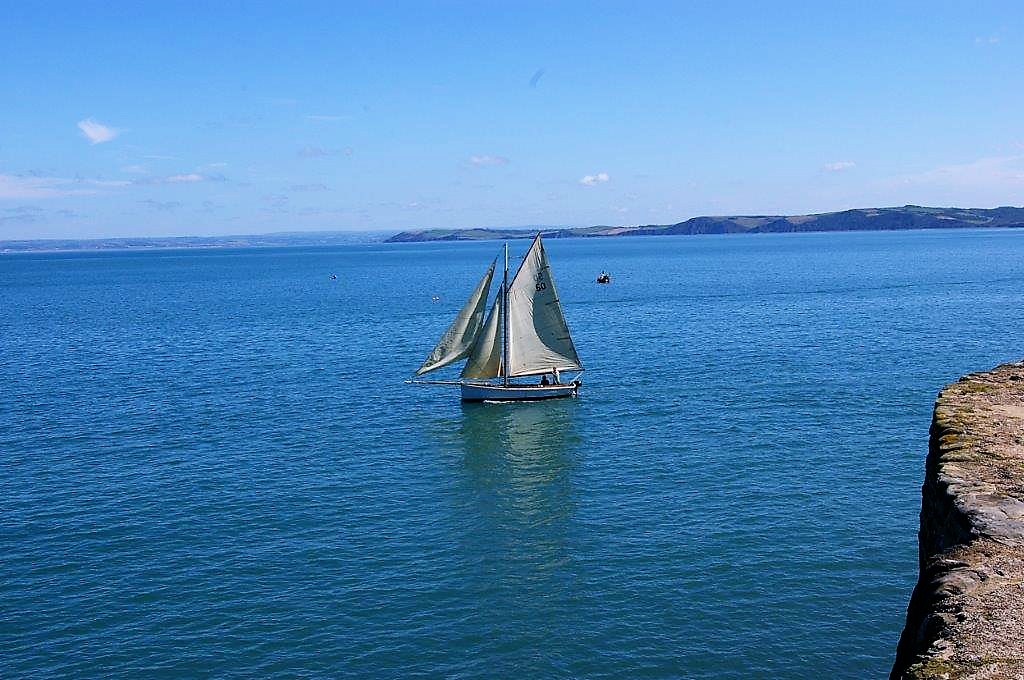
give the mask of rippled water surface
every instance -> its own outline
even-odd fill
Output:
[[[917,513],[932,400],[943,382],[1021,356],[1024,231],[954,231],[548,241],[547,245],[567,317],[587,369],[580,399],[535,404],[462,406],[452,388],[404,385],[499,248],[498,243],[371,245],[309,249],[0,255],[0,677],[310,676],[868,678],[887,674],[916,574]],[[592,282],[602,268],[613,273],[612,286]]]

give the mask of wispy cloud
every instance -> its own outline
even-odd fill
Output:
[[[190,172],[192,173],[182,173],[163,176],[146,177],[132,180],[131,184],[145,185],[164,184],[188,184],[213,181],[225,181],[225,177],[221,175]]]
[[[116,129],[102,124],[92,119],[85,119],[76,124],[83,134],[93,145],[110,141],[116,137],[120,132]]]
[[[0,224],[27,224],[48,222],[54,218],[60,218],[66,220],[76,220],[84,217],[81,213],[68,209],[48,210],[38,206],[28,205],[22,205],[0,210]]]
[[[106,190],[117,189],[134,186],[189,184],[204,182],[226,181],[222,175],[196,173],[192,172],[160,176],[144,176],[129,180],[114,180],[83,178],[82,177],[68,178],[41,176],[30,174],[18,175],[0,174],[0,199],[20,199],[53,198],[97,194]],[[133,173],[145,172],[145,168],[129,166],[122,171]]]
[[[18,175],[0,174],[0,199],[24,199],[57,198],[69,196],[95,194],[106,188],[113,188],[127,186],[131,182],[110,180],[100,180],[77,178],[70,179],[66,178],[45,177],[32,175]]]
[[[190,183],[206,181],[208,178],[202,174],[196,173],[189,173],[185,174],[178,174],[167,176],[162,180],[166,183]]]
[[[330,190],[326,184],[318,183],[314,183],[312,184],[298,184],[287,187],[292,191],[301,192],[324,191]]]
[[[856,167],[856,163],[852,161],[836,161],[824,165],[823,169],[830,172],[841,172]]]
[[[919,173],[902,177],[899,181],[904,184],[933,185],[952,187],[980,187],[989,188],[1008,187],[1019,188],[1024,187],[1024,155],[982,158],[968,163],[944,165]]]
[[[601,183],[606,183],[611,179],[607,172],[600,172],[593,175],[586,175],[579,180],[579,183],[585,186],[594,186]]]
[[[183,203],[179,201],[159,201],[151,199],[146,199],[139,202],[154,211],[159,212],[170,212],[182,207]]]
[[[469,158],[469,163],[475,167],[494,166],[502,166],[507,164],[510,162],[508,158],[502,156],[492,155],[474,155]]]
[[[273,208],[284,208],[290,200],[288,195],[284,194],[273,194],[269,195],[261,196],[261,200],[268,204]]]
[[[308,145],[299,150],[298,156],[302,158],[312,159],[340,155],[351,156],[353,152],[351,148],[347,147],[338,149],[331,149],[318,146]]]
[[[980,36],[975,38],[974,43],[980,45],[995,45],[1000,43],[1001,41],[1000,37],[992,35],[994,36]]]
[[[63,182],[56,178],[34,177],[30,176],[26,177],[13,175],[0,175],[0,199],[17,199],[50,198],[68,195],[66,191],[60,188]]]
[[[251,129],[264,120],[263,115],[246,115],[232,114],[221,119],[208,121],[200,125],[200,129],[219,130],[244,129]]]
[[[326,122],[333,122],[345,120],[349,120],[350,116],[340,115],[309,114],[304,117],[308,120]]]
[[[318,146],[305,146],[297,152],[300,158],[318,158],[332,155],[332,153],[328,150]]]
[[[37,206],[27,206],[23,205],[5,209],[0,212],[0,223],[28,223],[37,222],[41,220],[45,211],[41,208]]]
[[[44,209],[38,206],[26,205],[20,205],[2,210],[6,214],[38,214],[44,212]]]

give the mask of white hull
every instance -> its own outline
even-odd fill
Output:
[[[575,382],[567,384],[544,385],[512,384],[508,385],[479,383],[461,383],[462,401],[510,401],[537,400],[577,396],[579,382]]]

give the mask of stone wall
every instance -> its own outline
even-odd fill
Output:
[[[900,639],[891,678],[923,679],[928,678],[965,679],[1024,678],[1024,363],[1014,363],[965,377],[941,390],[934,411],[923,487],[919,539],[920,576],[909,603],[906,625]]]

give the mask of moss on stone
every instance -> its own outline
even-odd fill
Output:
[[[952,433],[948,433],[941,436],[939,439],[940,446],[944,448],[949,447],[958,442],[960,437],[956,434]]]
[[[945,680],[953,680],[956,667],[951,663],[942,659],[930,658],[909,667],[903,677],[907,680],[936,680],[941,678]]]
[[[984,393],[994,391],[1000,388],[996,385],[988,382],[970,381],[967,382],[959,383],[958,387],[961,392],[970,393]]]

